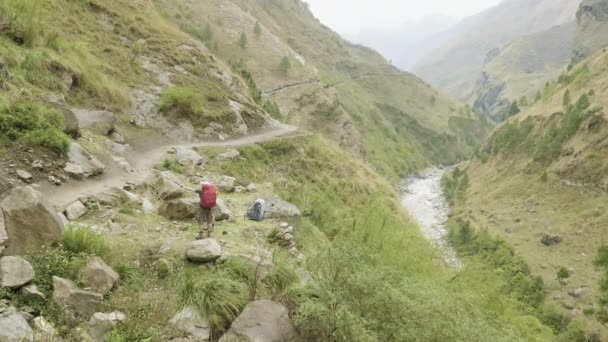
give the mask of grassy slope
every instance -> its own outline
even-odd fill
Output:
[[[592,265],[599,247],[606,243],[605,227],[608,222],[608,217],[602,209],[608,199],[606,192],[606,176],[608,153],[606,146],[607,126],[603,109],[574,128],[573,135],[567,138],[552,158],[535,159],[535,150],[546,141],[541,138],[551,128],[551,122],[563,122],[563,101],[565,92],[569,91],[573,103],[582,95],[589,94],[591,104],[606,108],[608,104],[608,92],[606,88],[606,62],[608,55],[601,51],[575,67],[559,82],[553,82],[544,89],[542,99],[528,110],[512,119],[493,134],[486,146],[487,153],[471,162],[467,169],[471,185],[464,201],[457,205],[459,216],[471,221],[477,229],[486,229],[492,234],[505,239],[518,255],[523,256],[530,265],[534,273],[542,276],[547,286],[547,300],[561,306],[574,307],[572,314],[580,319],[585,311],[590,329],[605,332],[602,326],[594,319],[593,314],[598,308],[600,272]],[[512,135],[512,143],[504,143],[508,125],[526,126],[523,122],[529,123],[530,131],[522,136]],[[557,246],[546,247],[539,242],[544,233],[561,235],[564,241]],[[563,286],[558,283],[556,275],[561,266],[573,270],[568,285]],[[586,288],[586,294],[578,299],[569,296],[567,292],[578,288]]]
[[[317,79],[327,86],[315,85],[290,90],[264,99],[277,103],[288,121],[302,127],[322,132],[326,136],[365,158],[391,180],[396,181],[401,173],[418,169],[431,163],[448,162],[464,157],[473,150],[474,146],[490,127],[489,123],[480,121],[478,115],[438,93],[412,75],[398,71],[378,54],[364,47],[352,45],[318,22],[300,1],[231,1],[187,2],[178,6],[173,2],[158,0],[159,4],[170,18],[182,27],[193,27],[214,32],[205,42],[218,55],[229,61],[243,60],[260,89],[269,90],[283,86]],[[278,68],[282,55],[290,58],[292,67],[287,74],[280,73]],[[243,33],[248,37],[246,49],[239,46],[239,37]],[[254,29],[256,21],[260,23],[261,33],[256,36]]]

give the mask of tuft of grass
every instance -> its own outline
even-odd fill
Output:
[[[107,255],[109,251],[109,247],[105,236],[94,232],[89,229],[70,226],[64,233],[62,241],[62,247],[67,251],[74,254],[85,254],[103,257]]]
[[[161,96],[160,110],[165,114],[190,119],[196,119],[205,114],[205,106],[203,98],[199,91],[192,88],[177,87],[175,88],[171,88],[164,91]]]
[[[183,167],[176,159],[172,158],[165,158],[160,166],[161,170],[168,171],[170,171],[177,174],[182,174],[184,173],[184,169]]]
[[[0,4],[0,34],[6,35],[16,43],[20,45],[25,45],[30,47],[34,46],[41,36],[42,32],[40,20],[40,11],[42,8],[42,1],[38,0],[3,0]]]
[[[32,103],[17,103],[0,107],[0,141],[4,140],[8,142],[13,142],[18,141],[30,145],[44,147],[60,155],[66,155],[69,149],[70,141],[69,137],[63,133],[64,123],[62,114],[55,110]]]

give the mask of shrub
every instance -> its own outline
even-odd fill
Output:
[[[183,166],[175,159],[173,158],[165,158],[162,163],[161,165],[161,169],[166,171],[170,171],[174,173],[181,174],[183,174],[184,170]]]
[[[571,275],[570,271],[566,268],[565,267],[561,267],[558,271],[556,275],[556,277],[558,281],[561,285],[566,285]]]
[[[56,248],[52,249],[46,249],[34,255],[27,256],[35,271],[35,282],[41,291],[48,295],[52,294],[53,289],[52,282],[52,277],[55,276],[73,280],[78,282],[81,269],[85,266],[88,261],[89,255],[82,253],[73,253],[62,248]]]
[[[161,96],[160,110],[166,114],[174,115],[178,117],[185,117],[191,119],[195,119],[204,115],[205,107],[203,98],[197,90],[190,88],[175,87],[177,88],[171,88],[164,91]]]
[[[94,232],[87,228],[78,228],[71,226],[64,232],[62,243],[62,247],[67,251],[74,254],[82,254],[95,255],[101,257],[107,256],[109,249],[105,236]]]
[[[552,328],[555,334],[559,334],[567,330],[569,325],[572,320],[569,315],[558,311],[558,309],[553,306],[545,305],[540,307],[539,314],[539,319],[545,324]]]
[[[279,70],[281,73],[282,74],[286,76],[291,68],[291,63],[289,57],[285,56],[281,59],[279,66]]]
[[[68,136],[63,133],[64,124],[63,121],[63,115],[57,111],[31,103],[19,103],[0,107],[0,137],[12,141],[17,141],[34,146],[38,146],[46,148],[60,155],[66,155],[69,149],[70,141]]]
[[[192,307],[197,310],[209,320],[212,334],[216,338],[220,336],[228,329],[231,322],[237,317],[248,302],[247,288],[244,285],[228,276],[225,272],[219,271],[209,274],[201,276],[197,270],[193,269],[185,269],[178,280],[177,289],[183,305]]]

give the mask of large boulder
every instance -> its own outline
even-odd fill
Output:
[[[191,219],[196,217],[198,208],[197,207],[198,200],[186,199],[176,199],[163,203],[159,209],[158,214],[171,220],[184,220]]]
[[[218,155],[216,158],[216,160],[221,162],[223,161],[234,160],[240,158],[240,153],[238,150],[230,149],[232,150],[228,150],[228,151]]]
[[[92,177],[103,173],[105,169],[105,165],[103,164],[78,144],[72,141],[68,154],[68,161],[64,170],[71,177],[78,179]]]
[[[203,158],[196,151],[191,148],[183,147],[177,147],[173,149],[176,160],[182,165],[186,165],[190,164],[194,165],[198,165],[202,164]]]
[[[222,249],[220,244],[216,240],[212,239],[205,239],[192,242],[188,247],[186,251],[186,258],[192,262],[201,263],[206,263],[214,261],[221,257],[222,253]]]
[[[79,129],[84,129],[103,135],[110,135],[114,131],[117,120],[116,116],[112,112],[81,109],[71,109],[78,121]]]
[[[56,303],[70,307],[78,315],[84,318],[89,318],[96,312],[102,311],[103,305],[103,295],[95,292],[82,290],[75,285],[72,281],[54,276],[52,280],[54,289],[53,298]]]
[[[97,201],[99,204],[111,206],[125,205],[135,207],[142,205],[142,200],[139,196],[135,194],[120,188],[115,187],[107,190],[98,194],[93,197],[86,199],[82,200],[86,202],[93,201]]]
[[[222,221],[231,219],[233,215],[231,211],[228,208],[223,199],[217,198],[216,203],[216,207],[214,207],[213,212],[215,219],[215,221]]]
[[[77,220],[78,219],[85,215],[88,211],[88,210],[81,201],[78,200],[67,207],[65,211],[65,216],[71,221]]]
[[[89,321],[89,326],[88,331],[89,335],[94,342],[100,342],[104,341],[107,336],[111,333],[115,326],[126,319],[126,314],[119,312],[112,312],[110,313],[95,313]]]
[[[285,201],[278,196],[275,195],[264,198],[265,202],[265,218],[274,218],[278,219],[285,218],[296,218],[302,216],[298,208],[292,204]]]
[[[37,250],[42,246],[49,246],[59,242],[61,240],[64,226],[57,214],[44,199],[43,195],[31,187],[27,186],[13,189],[5,199],[0,204],[4,214],[5,227],[8,238],[8,246],[4,253],[7,255],[20,255],[29,250]]]
[[[35,274],[33,268],[29,262],[21,257],[9,256],[0,258],[0,286],[6,288],[17,289],[30,282],[34,279]]]
[[[146,198],[143,198],[142,201],[142,209],[145,214],[156,214],[158,213],[158,209],[157,208],[151,201]]]
[[[145,180],[144,185],[148,187],[159,199],[164,200],[170,200],[179,198],[184,196],[184,187],[180,179],[176,175],[169,171],[164,171],[155,173],[149,177]]]
[[[281,304],[270,300],[261,300],[249,303],[244,310],[232,324],[230,330],[218,341],[223,342],[230,342],[234,341],[245,342],[255,342],[259,341],[270,342],[285,342],[294,341],[296,336],[295,330],[292,323],[289,318],[287,308]]]
[[[219,181],[217,185],[217,187],[221,192],[226,193],[230,193],[235,191],[236,184],[236,178],[228,176],[222,176]]]
[[[84,272],[85,278],[89,287],[93,290],[102,294],[106,294],[110,292],[119,278],[119,275],[99,257],[92,257]]]
[[[34,335],[33,331],[27,322],[22,315],[17,313],[4,317],[0,317],[0,341],[5,342],[27,342],[34,341]]]
[[[176,329],[192,337],[197,341],[209,341],[211,331],[209,321],[201,316],[199,313],[190,307],[185,307],[170,320],[170,324]]]

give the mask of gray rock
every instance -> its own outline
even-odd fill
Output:
[[[216,206],[213,210],[213,212],[216,222],[227,220],[231,219],[233,215],[231,211],[228,208],[223,199],[219,198],[217,198],[216,202]]]
[[[294,341],[296,337],[295,330],[292,323],[289,318],[288,309],[283,305],[273,301],[267,300],[261,300],[249,303],[244,310],[232,324],[230,330],[218,341],[223,342],[241,341],[244,342],[255,342],[259,341],[270,342],[285,342]]]
[[[235,193],[242,193],[246,192],[246,188],[242,186],[236,186],[235,189]]]
[[[107,336],[111,333],[115,326],[127,319],[126,318],[126,314],[119,312],[113,312],[109,313],[95,313],[89,321],[89,325],[88,330],[89,335],[94,342],[100,342],[104,341]]]
[[[0,204],[4,213],[5,227],[8,238],[7,248],[4,254],[11,255],[20,255],[25,253],[29,250],[36,250],[42,246],[50,246],[61,241],[64,226],[56,213],[45,200],[43,195],[31,187],[26,187],[14,188],[4,200]]]
[[[80,129],[85,129],[103,135],[110,135],[114,131],[117,120],[116,116],[112,112],[81,109],[71,109],[78,121]]]
[[[222,176],[220,180],[217,185],[217,187],[221,192],[226,193],[230,193],[235,191],[235,186],[236,178],[228,176]]]
[[[17,170],[16,173],[18,178],[24,182],[29,183],[32,181],[33,177],[30,173],[23,170]]]
[[[34,340],[38,342],[38,341],[43,342],[57,342],[61,341],[57,336],[57,332],[51,323],[49,323],[46,319],[41,316],[35,318],[30,322],[31,326],[34,330]]]
[[[29,342],[34,341],[34,335],[33,331],[25,319],[19,314],[13,314],[6,317],[0,317],[0,341],[7,342]]]
[[[197,152],[190,148],[182,147],[175,147],[174,151],[177,161],[182,165],[186,165],[190,164],[194,165],[198,165],[202,164],[203,159]]]
[[[256,192],[257,190],[257,186],[254,184],[253,183],[249,184],[246,188],[246,191],[249,192]]]
[[[545,233],[541,239],[541,243],[546,246],[553,246],[561,243],[563,241],[562,240],[561,236],[557,235],[549,234]]]
[[[84,318],[89,318],[96,312],[102,311],[103,305],[103,295],[95,292],[82,290],[75,285],[72,281],[54,276],[53,279],[53,286],[54,290],[53,294],[53,298],[55,302],[61,305],[65,305],[73,309],[76,314]]]
[[[59,219],[64,227],[67,227],[69,225],[69,221],[66,216],[62,213],[57,213]]]
[[[298,208],[292,204],[285,201],[279,197],[275,195],[264,198],[265,202],[265,217],[278,219],[285,218],[296,218],[302,216]]]
[[[222,161],[236,160],[236,159],[240,158],[240,152],[237,150],[232,149],[221,154],[216,157],[216,160],[221,162]]]
[[[312,282],[312,277],[310,273],[304,269],[300,268],[299,268],[295,270],[295,271],[298,277],[300,285],[303,286],[305,286]]]
[[[585,288],[579,288],[572,290],[568,291],[568,293],[571,297],[579,299],[580,298],[582,298],[585,294],[587,292]]]
[[[84,273],[88,286],[94,291],[104,294],[109,293],[119,279],[119,275],[99,257],[92,257],[84,272]]]
[[[66,217],[71,221],[77,220],[78,219],[85,215],[88,211],[88,210],[81,201],[76,201],[70,205],[66,208],[65,213]]]
[[[0,247],[5,247],[8,243],[9,238],[8,237],[4,220],[4,214],[2,209],[0,206]]]
[[[216,240],[212,239],[205,239],[192,242],[189,246],[186,251],[186,258],[192,262],[203,263],[211,262],[216,260],[221,257],[222,253],[222,249],[220,244]]]
[[[103,173],[105,168],[103,164],[84,149],[78,144],[72,141],[68,155],[68,162],[63,170],[70,176],[77,179],[92,177]]]
[[[151,190],[159,199],[164,200],[170,200],[182,197],[184,194],[184,187],[180,179],[176,175],[169,171],[164,171],[162,172],[158,172],[152,175],[145,180],[144,185]]]
[[[21,257],[11,256],[7,256],[0,258],[0,286],[6,288],[17,289],[30,282],[34,279],[35,274],[33,268],[29,262]]]
[[[198,199],[176,199],[169,201],[162,204],[158,211],[158,214],[171,220],[185,220],[194,218],[197,214],[197,209]]]
[[[157,214],[158,210],[154,204],[150,201],[148,199],[144,198],[142,201],[142,209],[145,214]]]
[[[100,204],[110,206],[114,206],[125,205],[135,207],[139,207],[142,203],[142,199],[137,195],[123,189],[115,187],[98,194],[90,200],[96,201]]]
[[[39,290],[36,285],[32,284],[31,285],[25,286],[21,289],[21,293],[24,299],[29,302],[34,301],[42,301],[46,300],[46,296],[40,291]]]
[[[196,311],[189,307],[185,307],[170,320],[170,324],[176,329],[192,337],[197,341],[209,341],[211,331],[209,321],[205,319]]]

